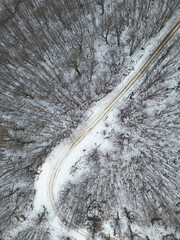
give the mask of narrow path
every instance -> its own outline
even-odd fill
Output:
[[[137,81],[145,72],[151,65],[159,55],[167,43],[175,34],[179,29],[180,27],[180,21],[178,21],[171,29],[161,42],[156,48],[151,55],[134,74],[127,82],[126,84],[118,93],[108,104],[98,117],[85,129],[79,135],[60,158],[55,167],[50,179],[49,186],[49,190],[48,195],[55,213],[60,219],[66,222],[67,222],[65,217],[59,212],[57,207],[56,206],[54,192],[54,186],[62,165],[71,152],[85,137],[108,113],[124,95]],[[89,237],[89,234],[85,231],[81,230],[77,230],[78,233],[86,237]],[[71,226],[72,229],[76,229],[76,226],[72,225]]]

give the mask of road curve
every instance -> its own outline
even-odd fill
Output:
[[[175,34],[179,29],[180,27],[180,21],[178,21],[171,29],[161,42],[156,48],[150,56],[134,74],[126,84],[118,93],[114,98],[115,99],[111,100],[105,108],[95,120],[83,131],[78,136],[59,159],[54,169],[49,182],[48,193],[53,209],[56,215],[63,221],[67,223],[68,223],[65,217],[59,212],[57,207],[56,206],[54,192],[54,186],[58,175],[60,171],[61,167],[63,163],[69,155],[72,149],[74,149],[78,143],[80,143],[91,130],[100,122],[122,97],[135,83],[139,78],[150,66],[161,52],[167,43]],[[77,230],[78,233],[86,237],[90,237],[87,231],[83,230]],[[71,229],[75,229],[77,228],[75,225],[71,224]]]

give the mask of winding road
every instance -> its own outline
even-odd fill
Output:
[[[165,46],[172,37],[176,34],[180,27],[180,21],[178,21],[171,29],[161,42],[156,48],[147,60],[135,71],[133,75],[127,82],[123,87],[117,94],[108,104],[95,120],[85,129],[79,135],[70,145],[57,162],[55,167],[53,171],[49,182],[48,193],[49,199],[50,197],[51,204],[56,215],[62,220],[66,222],[67,222],[65,217],[59,212],[57,207],[56,205],[56,201],[55,197],[54,188],[56,181],[58,175],[61,169],[62,165],[71,152],[85,137],[108,113],[124,95],[128,90],[134,86],[137,81],[145,72],[151,65],[159,55],[164,48]],[[85,230],[77,230],[78,233],[86,237],[90,236],[89,235]],[[77,228],[71,224],[71,225],[72,230]]]

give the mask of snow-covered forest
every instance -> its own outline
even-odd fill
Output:
[[[54,147],[72,135],[74,130],[85,120],[86,111],[109,93],[130,74],[152,40],[164,27],[180,7],[178,0],[78,0],[1,0],[0,5],[0,156],[0,194],[0,239],[5,240],[66,240],[74,240],[73,235],[66,233],[53,238],[48,216],[48,211],[44,205],[39,212],[34,211],[33,201],[36,192],[34,184],[41,171],[42,164]],[[178,117],[179,109],[178,105],[179,97],[180,62],[178,56],[180,47],[178,34],[169,43],[127,98],[116,106],[114,117],[114,124],[107,123],[102,132],[102,137],[110,140],[109,150],[103,151],[97,141],[97,147],[89,150],[72,166],[70,174],[76,179],[64,183],[59,191],[59,209],[69,223],[79,228],[86,228],[93,239],[144,239],[157,240],[151,236],[154,228],[159,232],[159,239],[166,240],[178,239],[180,207],[180,189],[178,149],[179,126]],[[80,176],[77,181],[76,173]]]

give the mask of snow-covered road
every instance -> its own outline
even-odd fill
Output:
[[[56,203],[56,182],[59,177],[59,173],[61,172],[62,167],[72,152],[83,140],[87,141],[86,137],[92,132],[100,121],[102,121],[107,115],[114,107],[119,100],[123,98],[124,95],[129,93],[138,82],[138,80],[145,72],[151,65],[154,60],[155,60],[169,40],[176,34],[180,27],[180,20],[174,26],[170,28],[168,34],[164,35],[163,39],[160,43],[156,44],[155,50],[151,46],[151,49],[140,61],[135,68],[134,72],[123,81],[113,92],[109,94],[102,100],[98,104],[98,108],[96,107],[94,108],[99,110],[97,112],[95,109],[95,114],[89,117],[86,124],[82,131],[82,127],[76,130],[76,132],[80,131],[80,134],[77,134],[77,137],[71,142],[66,142],[58,151],[56,150],[55,158],[58,160],[55,163],[53,168],[51,167],[52,171],[48,173],[48,178],[46,180],[43,184],[48,184],[48,188],[44,190],[48,195],[53,210],[56,216],[57,217],[66,222],[66,217],[61,214],[58,210]],[[79,230],[79,234],[83,237],[83,236],[87,237],[88,233],[83,230]],[[40,176],[40,181],[39,183],[41,186],[43,177]],[[99,104],[102,104],[102,107],[100,109]],[[46,165],[48,168],[48,161]],[[82,239],[79,236],[78,239]],[[45,173],[44,176],[47,176]],[[70,226],[73,228],[73,225]],[[149,56],[149,52],[151,53]],[[43,176],[43,170],[42,173]]]

